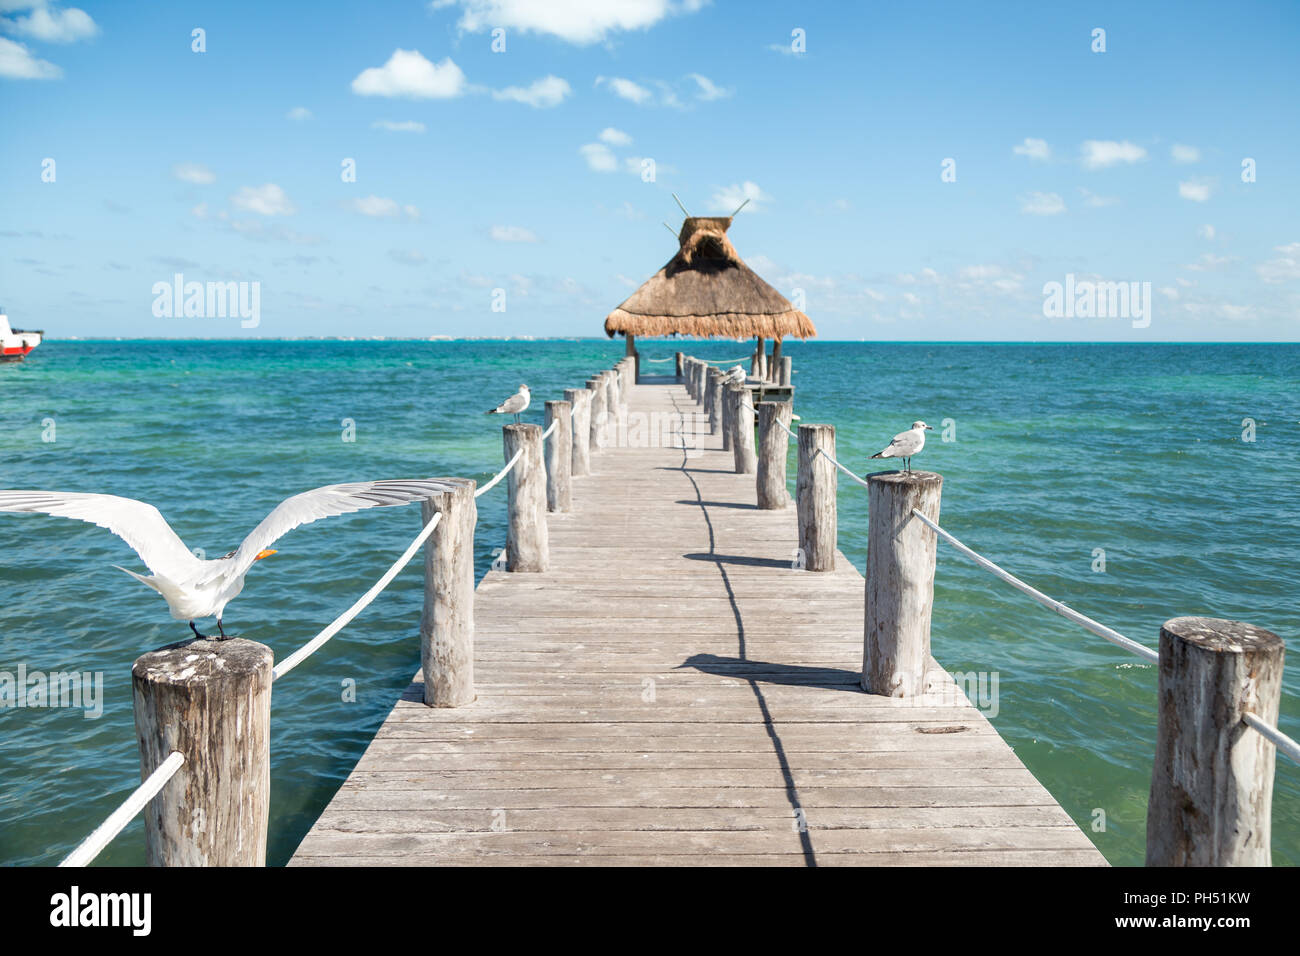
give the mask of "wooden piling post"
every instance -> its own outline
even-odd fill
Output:
[[[792,419],[792,405],[788,402],[763,401],[756,406],[759,414],[759,448],[757,460],[757,507],[762,510],[777,510],[786,508],[791,500],[787,488],[788,435],[781,425],[788,427]]]
[[[692,358],[690,361],[690,384],[689,393],[693,399],[697,402],[701,401],[700,382],[700,374],[704,363],[697,359]]]
[[[938,536],[911,513],[914,508],[936,523],[939,519],[942,477],[933,472],[893,472],[875,473],[868,478],[868,531],[865,596],[864,647],[862,686],[867,692],[892,697],[909,697],[923,694],[930,655],[930,632]]]
[[[755,474],[757,469],[757,461],[755,449],[754,410],[750,403],[749,390],[746,386],[733,383],[728,386],[732,407],[732,446],[735,472],[741,474]]]
[[[607,415],[605,404],[605,391],[604,382],[597,376],[587,381],[586,386],[591,395],[588,405],[589,449],[592,452],[600,451],[605,447],[604,440],[605,423]]]
[[[709,419],[710,429],[710,434],[717,434],[721,428],[721,400],[724,380],[726,376],[721,370],[711,367],[708,371],[708,385],[706,394],[705,409]]]
[[[569,401],[573,409],[571,421],[571,475],[576,477],[590,474],[590,410],[591,392],[586,389],[569,388],[564,390],[565,401]]]
[[[731,383],[729,378],[720,385],[718,400],[721,437],[721,446],[723,451],[732,450],[733,440],[733,420],[734,412],[730,389]]]
[[[508,486],[507,503],[507,570],[511,572],[545,572],[549,565],[549,541],[546,517],[546,496],[541,427],[533,424],[504,425],[504,456],[507,463],[521,447],[524,453],[507,477]]]
[[[620,401],[619,392],[619,377],[617,372],[607,369],[603,374],[606,391],[606,408],[607,416],[605,440],[606,447],[620,447],[621,424],[624,420],[623,407]]]
[[[425,581],[424,606],[420,624],[422,673],[424,681],[424,703],[432,707],[457,707],[473,701],[476,696],[474,680],[474,537],[477,515],[475,492],[476,482],[470,479],[446,478],[455,488],[434,495],[422,502],[421,519],[426,525],[438,511],[443,515],[424,545]]]
[[[683,371],[683,353],[678,350],[675,354],[675,374],[678,381],[682,381]]]
[[[253,641],[233,638],[225,640],[189,640],[139,656],[132,667],[133,704],[142,780],[148,777],[174,750],[185,756],[183,765],[144,809],[147,864],[154,866],[265,866],[270,790],[270,708],[273,660],[272,649]]]
[[[545,426],[548,430],[554,422],[555,430],[546,441],[545,456],[547,483],[547,509],[551,512],[569,512],[571,508],[572,441],[571,418],[572,405],[568,401],[548,400],[545,404]]]
[[[1157,702],[1158,728],[1147,818],[1146,866],[1270,866],[1271,809],[1276,747],[1242,720],[1247,712],[1276,727],[1278,717],[1284,658],[1284,641],[1274,633],[1246,623],[1203,617],[1180,617],[1167,621],[1160,629]]]
[[[781,360],[781,364],[778,384],[789,387],[792,383],[792,358],[789,356],[783,356]]]
[[[796,494],[800,554],[805,571],[834,571],[837,545],[837,475],[835,467],[827,456],[836,457],[836,434],[834,425],[800,424],[798,431],[798,454]]]
[[[783,337],[778,335],[774,340],[773,348],[770,360],[767,367],[768,379],[774,383],[779,382],[783,361],[782,347],[783,341]]]

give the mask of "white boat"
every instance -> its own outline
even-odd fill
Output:
[[[43,331],[16,330],[11,328],[3,307],[0,307],[0,361],[20,361],[43,341]]]

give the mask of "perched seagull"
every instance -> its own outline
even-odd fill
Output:
[[[147,576],[118,567],[165,598],[174,619],[187,621],[197,637],[205,638],[194,625],[195,618],[216,617],[221,640],[226,638],[221,622],[225,606],[243,589],[245,575],[255,562],[278,552],[267,547],[295,527],[328,517],[375,507],[399,505],[427,498],[452,487],[446,482],[429,479],[356,482],[332,485],[295,495],[281,502],[244,540],[239,548],[219,559],[203,560],[190,551],[152,504],[115,495],[28,490],[0,490],[0,511],[41,513],[89,522],[108,529],[126,541],[154,574]]]
[[[527,384],[521,384],[518,392],[496,407],[490,410],[485,414],[514,414],[516,424],[520,424],[520,416],[530,405],[530,392]]]
[[[890,444],[881,451],[871,456],[872,459],[881,458],[902,458],[904,462],[904,471],[911,472],[910,461],[912,456],[918,453],[923,449],[925,442],[925,431],[934,429],[922,421],[915,421],[910,429],[894,436]]]
[[[747,376],[742,366],[738,364],[727,370],[728,377],[733,381],[740,384],[744,384]]]

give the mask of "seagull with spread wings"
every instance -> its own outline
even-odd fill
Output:
[[[221,621],[226,605],[242,591],[245,576],[255,562],[278,552],[268,546],[296,527],[322,519],[370,508],[408,504],[452,488],[447,482],[430,479],[413,479],[342,483],[319,488],[285,499],[245,538],[239,548],[218,559],[205,560],[190,551],[153,505],[116,495],[28,490],[0,490],[0,511],[39,513],[89,522],[114,532],[135,550],[152,574],[147,576],[118,567],[165,598],[174,619],[187,621],[197,637],[203,638],[194,623],[195,618],[216,617],[220,639],[226,638]]]

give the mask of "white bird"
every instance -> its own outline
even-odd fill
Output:
[[[910,429],[894,436],[890,444],[879,452],[871,456],[872,459],[881,458],[902,458],[904,462],[904,471],[911,472],[910,460],[912,456],[918,453],[923,449],[925,442],[925,431],[934,429],[922,421],[915,421]]]
[[[742,366],[738,364],[727,370],[728,377],[734,382],[742,384],[746,382],[746,374]]]
[[[527,384],[521,384],[518,392],[493,409],[489,410],[486,414],[513,414],[515,418],[515,423],[519,424],[521,415],[530,405],[530,392]]]
[[[105,528],[127,541],[153,573],[150,577],[117,567],[165,598],[174,619],[187,621],[197,637],[204,637],[193,624],[196,618],[215,617],[222,640],[226,637],[222,625],[223,609],[243,588],[245,575],[255,562],[278,552],[267,547],[293,528],[327,517],[375,507],[400,505],[427,498],[452,487],[447,482],[430,479],[412,479],[344,483],[314,489],[283,500],[244,540],[238,549],[218,559],[201,559],[186,546],[153,505],[116,495],[29,490],[0,490],[0,511],[39,513],[89,522]]]

